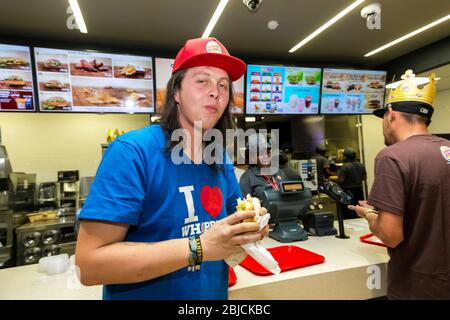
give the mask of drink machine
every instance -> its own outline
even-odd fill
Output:
[[[60,198],[60,207],[64,209],[62,213],[64,215],[75,215],[77,210],[79,207],[79,170],[72,170],[70,171],[58,171],[59,194]]]

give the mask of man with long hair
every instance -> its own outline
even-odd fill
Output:
[[[240,245],[261,239],[268,231],[267,227],[260,231],[257,222],[241,222],[256,215],[254,211],[235,212],[237,200],[241,195],[232,165],[225,153],[224,141],[212,162],[194,160],[206,147],[205,143],[192,143],[198,123],[201,136],[215,128],[225,136],[225,130],[231,128],[230,108],[232,101],[232,81],[239,79],[245,73],[245,63],[229,54],[226,48],[215,38],[188,40],[176,56],[171,77],[167,85],[167,93],[161,124],[156,124],[122,135],[110,145],[100,165],[87,200],[80,214],[81,221],[76,250],[76,264],[79,268],[81,282],[86,285],[104,284],[104,299],[228,299],[228,267],[223,260],[242,249]],[[178,141],[173,141],[174,134],[181,130],[183,134],[182,149],[177,149]],[[173,162],[178,157],[184,160],[178,163]],[[265,214],[266,210],[262,209],[260,214]],[[216,146],[221,143],[212,141]]]

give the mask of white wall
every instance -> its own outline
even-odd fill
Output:
[[[377,154],[385,147],[384,143],[384,139],[382,129],[382,119],[372,115],[362,115],[362,133],[363,139],[364,161],[367,173],[367,184],[369,193],[373,183],[374,173],[374,161]]]
[[[362,115],[362,124],[365,164],[368,177],[367,181],[369,192],[373,183],[374,173],[374,160],[378,152],[382,150],[385,147],[384,142],[384,138],[382,132],[382,119],[371,115]],[[450,133],[450,90],[437,91],[436,99],[434,105],[435,110],[432,118],[432,122],[429,127],[429,133]]]
[[[435,111],[432,117],[432,121],[429,127],[429,131],[432,133],[446,133],[450,134],[450,89],[446,89],[448,90],[438,91],[437,93],[435,102],[434,107]]]
[[[126,132],[146,126],[149,122],[149,115],[119,115],[79,114],[53,114],[35,113],[31,114],[9,113],[0,113],[0,124],[2,136],[2,143],[6,147],[13,171],[17,172],[36,173],[38,182],[57,180],[57,170],[79,170],[80,176],[94,176],[101,158],[101,144],[106,143],[106,134],[108,129],[118,129]]]

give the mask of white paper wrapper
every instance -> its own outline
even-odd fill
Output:
[[[248,254],[256,261],[269,271],[274,274],[278,274],[282,271],[279,267],[278,263],[273,257],[268,250],[263,247],[260,241],[249,243],[242,246],[246,253]],[[230,267],[234,267],[245,259],[246,254],[240,251],[235,254],[229,257],[225,260]],[[270,216],[268,213],[263,216],[259,216],[259,212],[257,220],[260,226],[259,230],[263,229],[267,224],[269,222]]]

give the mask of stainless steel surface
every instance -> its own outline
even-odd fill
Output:
[[[39,221],[32,223],[27,223],[21,226],[16,229],[16,237],[17,241],[16,250],[16,264],[19,265],[37,263],[41,257],[63,253],[73,254],[75,250],[76,239],[74,227],[75,217],[63,217],[56,220]]]
[[[0,269],[7,262],[12,258],[13,234],[13,221],[12,216],[13,214],[11,210],[7,211],[0,211]]]
[[[12,193],[9,191],[0,191],[0,211],[4,210],[8,210],[10,209],[11,201],[12,196],[11,198]]]
[[[10,174],[12,170],[11,166],[6,149],[6,147],[0,144],[0,179],[5,179],[9,178],[9,174]]]

